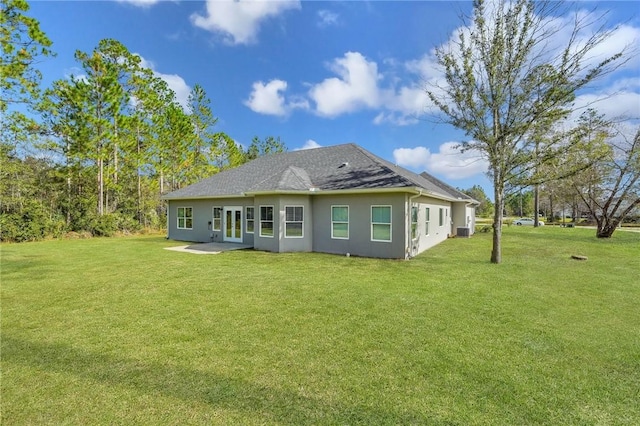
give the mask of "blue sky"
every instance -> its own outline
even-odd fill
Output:
[[[279,136],[290,150],[353,142],[383,158],[417,172],[426,171],[457,187],[468,188],[478,183],[491,195],[485,160],[473,153],[459,154],[454,146],[466,138],[463,133],[428,116],[431,106],[423,90],[427,82],[436,81],[439,75],[434,65],[433,49],[450,41],[461,25],[460,14],[470,12],[472,3],[459,1],[301,1],[208,1],[171,1],[138,0],[132,1],[33,1],[29,14],[40,21],[42,28],[53,42],[57,57],[38,64],[44,75],[44,84],[82,72],[73,57],[75,50],[92,51],[103,38],[115,38],[144,59],[145,64],[167,81],[184,103],[194,84],[202,85],[219,120],[215,130],[224,132],[246,147],[253,137]],[[640,61],[636,55],[621,69],[577,97],[576,104],[580,106],[601,98],[594,106],[612,118],[622,114],[640,118]],[[597,6],[598,12],[608,11],[607,26],[622,25],[601,48],[601,54],[612,54],[627,45],[640,45],[640,1],[619,1],[615,2],[579,2],[579,9],[589,10]],[[570,17],[558,16],[558,23]]]

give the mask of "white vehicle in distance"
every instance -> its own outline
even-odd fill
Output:
[[[518,226],[533,226],[534,224],[534,219],[530,218],[521,218],[514,221],[514,224]],[[544,222],[540,220],[539,221],[538,220],[539,226],[544,226]]]

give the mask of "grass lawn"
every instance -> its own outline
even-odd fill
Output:
[[[156,236],[1,245],[1,398],[2,424],[169,424],[316,425],[479,424],[496,425],[639,424],[640,416],[640,233],[616,232],[611,240],[596,240],[594,230],[580,229],[512,227],[504,229],[504,264],[490,265],[491,234],[477,234],[470,239],[452,239],[407,262],[314,254],[275,254],[242,250],[204,257],[161,249],[178,244]],[[587,262],[569,259],[572,254],[587,255]]]

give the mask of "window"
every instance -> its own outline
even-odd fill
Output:
[[[444,222],[444,210],[445,209],[441,208],[439,210],[439,226],[443,226]]]
[[[213,207],[213,225],[212,230],[216,231],[220,231],[221,229],[222,213],[222,207]]]
[[[371,206],[371,241],[391,241],[391,206]]]
[[[273,214],[274,206],[260,206],[260,236],[267,237],[274,237],[274,227]]]
[[[415,205],[411,207],[411,239],[415,239],[417,238],[418,218],[418,207],[419,206]]]
[[[331,206],[331,238],[338,239],[349,239],[349,206]]]
[[[285,206],[285,238],[303,238],[303,206]]]
[[[246,209],[246,232],[249,233],[254,233],[254,220],[255,208],[252,206],[247,206]]]
[[[193,211],[192,207],[177,207],[177,229],[192,229],[193,225]]]
[[[429,235],[429,231],[430,213],[430,209],[428,206],[425,210],[425,235]]]

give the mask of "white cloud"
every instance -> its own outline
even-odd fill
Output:
[[[261,81],[253,83],[253,89],[248,99],[243,103],[255,112],[268,115],[282,116],[286,115],[284,95],[280,94],[287,89],[287,82],[281,80],[275,79],[265,84]]]
[[[381,112],[373,119],[373,124],[380,125],[386,123],[390,123],[399,126],[404,126],[416,124],[419,120],[417,115],[409,115],[393,112]]]
[[[318,27],[323,28],[331,26],[339,25],[339,16],[337,13],[327,10],[323,9],[323,10],[318,11],[317,16],[318,14]]]
[[[254,83],[249,99],[244,103],[254,111],[263,114],[283,116],[295,109],[311,110],[320,116],[331,118],[343,114],[364,110],[381,110],[373,120],[375,124],[391,123],[395,125],[404,125],[415,124],[422,115],[433,106],[423,88],[416,85],[395,87],[391,86],[381,87],[384,77],[378,71],[378,63],[369,60],[359,52],[348,52],[343,56],[335,59],[326,67],[338,76],[327,78],[318,83],[311,84],[306,96],[296,95],[285,97],[285,92],[288,86],[287,82],[280,80],[273,80],[266,84],[259,82]]]
[[[459,144],[454,142],[447,142],[440,145],[438,153],[432,153],[427,147],[403,148],[395,149],[393,153],[394,159],[398,165],[416,170],[425,170],[431,173],[441,175],[451,180],[462,179],[478,174],[485,173],[488,169],[488,162],[476,152],[472,151],[460,152]]]
[[[302,147],[294,149],[294,151],[312,149],[321,147],[323,146],[319,144],[315,141],[311,139],[308,139]]]
[[[290,9],[301,9],[300,1],[253,0],[249,1],[239,0],[206,0],[206,12],[204,16],[196,13],[191,16],[191,20],[194,25],[201,28],[221,35],[224,41],[230,44],[249,44],[255,42],[262,22],[269,18],[277,16]]]
[[[604,114],[606,118],[614,120],[622,118],[640,119],[640,92],[620,91],[612,93],[595,92],[587,94],[583,94],[577,97],[574,102],[574,107],[576,109],[571,118],[575,119],[587,108],[593,108],[601,114]]]
[[[333,117],[345,113],[353,112],[362,108],[377,108],[380,104],[380,95],[378,85],[379,76],[376,63],[369,61],[361,54],[357,52],[348,52],[341,58],[337,58],[329,65],[329,69],[339,76],[339,78],[329,78],[313,86],[309,92],[309,97],[316,103],[316,111],[320,116]]]
[[[176,101],[180,104],[182,108],[186,110],[188,105],[188,100],[191,88],[182,77],[176,74],[165,74],[160,72],[155,69],[155,64],[139,55],[141,61],[140,65],[145,68],[152,70],[155,76],[165,81],[170,89],[176,94]]]
[[[308,100],[295,95],[290,96],[288,101],[285,98],[284,93],[287,89],[287,82],[279,79],[274,79],[265,84],[261,81],[253,83],[251,92],[248,99],[244,101],[245,105],[255,112],[266,115],[285,116],[295,109],[308,109]]]
[[[142,7],[144,8],[152,6],[160,2],[162,0],[117,0],[118,2],[123,3],[129,3],[135,6]]]

